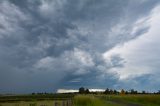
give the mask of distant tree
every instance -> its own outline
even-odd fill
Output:
[[[79,89],[79,93],[81,94],[85,93],[85,89],[86,88],[82,87],[80,88]]]
[[[125,91],[125,94],[129,94],[129,92],[127,91]]]
[[[118,91],[114,90],[113,93],[114,94],[118,94]]]
[[[113,90],[111,88],[109,91],[109,94],[113,94]]]
[[[108,88],[104,91],[104,94],[109,94],[110,92]]]
[[[134,94],[138,94],[138,92],[139,91],[135,90]]]
[[[131,89],[130,92],[132,94],[134,94],[134,89]]]
[[[91,93],[90,92],[89,89],[86,89],[85,92],[87,94]]]
[[[146,92],[144,91],[142,91],[142,94],[146,94]]]
[[[139,92],[133,89],[131,89],[130,92],[132,94],[137,94]]]
[[[157,94],[160,94],[160,90],[158,90]]]
[[[123,88],[121,91],[122,96],[123,95],[125,94],[125,90]]]

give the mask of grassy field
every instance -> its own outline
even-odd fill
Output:
[[[72,101],[74,95],[72,94],[44,94],[42,95],[22,95],[6,96],[0,96],[0,106],[72,106],[73,102],[72,104]]]
[[[138,95],[105,95],[101,94],[97,95],[93,94],[75,94],[77,95],[69,94],[56,94],[52,95],[29,95],[11,96],[1,96],[0,99],[0,106],[160,106],[160,95],[156,95],[150,94],[142,95],[136,94]]]
[[[74,97],[74,106],[123,106],[121,105],[116,104],[118,103],[113,103],[109,101],[107,101],[98,97],[96,97],[92,95],[78,95]]]
[[[56,103],[60,105],[62,104],[62,101],[57,101],[49,100],[46,100],[42,101],[22,101],[12,102],[8,102],[0,103],[0,106],[54,106],[55,104]]]
[[[74,106],[160,106],[160,95],[93,95],[95,96],[91,95],[78,95],[74,97]]]
[[[126,103],[130,104],[128,103],[133,104],[139,104],[143,106],[160,106],[160,95],[156,95],[150,94],[151,95],[147,94],[149,95],[120,95],[122,96],[118,95],[116,96],[114,95],[113,97],[113,95],[108,98],[109,99],[112,101],[114,101],[118,103],[124,103],[128,104]],[[107,99],[105,96],[106,100],[107,100]]]
[[[49,100],[61,100],[73,98],[75,96],[72,94],[44,94],[40,95],[20,95],[6,96],[0,96],[0,103],[3,102],[7,102],[22,101],[34,101]]]

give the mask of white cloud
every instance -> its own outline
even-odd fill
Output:
[[[159,32],[160,21],[159,23],[160,17],[159,12],[160,6],[158,6],[151,12],[149,21],[143,21],[141,18],[135,25],[135,27],[133,31],[138,29],[146,23],[149,23],[150,25],[150,30],[146,33],[139,37],[138,38],[126,43],[123,45],[114,47],[114,48],[109,51],[108,50],[105,54],[104,52],[104,57],[107,61],[113,55],[118,54],[123,58],[124,58],[126,62],[124,67],[119,68],[115,68],[111,69],[112,71],[117,72],[120,76],[120,80],[131,79],[137,77],[142,76],[146,74],[157,74],[159,73],[157,68],[160,63],[159,53],[160,53],[159,45],[160,45],[159,41],[160,37],[160,30]],[[136,24],[140,22],[141,24],[137,24],[139,25]],[[142,21],[143,23],[141,23]]]
[[[52,67],[54,60],[54,58],[48,56],[44,58],[42,58],[41,61],[40,59],[36,65],[35,63],[35,67],[38,68],[48,68]]]
[[[90,55],[90,54],[85,51],[82,51],[78,49],[74,49],[74,55],[77,60],[80,61],[80,64],[88,66],[94,66],[94,63],[91,56]]]
[[[24,29],[22,28],[20,24],[22,23],[20,22],[23,22],[27,24],[29,24],[31,20],[31,19],[30,15],[26,13],[26,14],[21,11],[20,8],[15,5],[11,3],[6,0],[7,1],[2,1],[0,4],[0,27],[1,25],[0,30],[0,38],[7,37],[17,37],[21,38],[23,36],[18,36],[18,35],[22,34],[23,32],[24,34]],[[13,33],[17,33],[17,32],[20,34],[14,34],[13,36]]]
[[[88,73],[89,70],[86,70],[87,67],[92,67],[94,66],[94,62],[93,62],[92,58],[89,53],[86,52],[76,48],[74,50],[69,52],[70,51],[66,51],[64,55],[62,55],[58,58],[59,57],[52,57],[48,56],[41,59],[35,64],[33,66],[36,68],[40,69],[44,69],[52,71],[58,71],[67,72],[65,71],[73,72],[73,74],[79,75],[83,74]]]
[[[66,4],[66,0],[53,0],[55,1],[51,0],[40,0],[41,2],[42,3],[38,6],[40,7],[38,8],[41,15],[42,16],[46,18],[52,19],[53,20],[61,15],[62,17],[63,15],[62,16],[61,12],[63,8],[64,4]]]

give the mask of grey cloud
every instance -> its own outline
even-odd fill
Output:
[[[45,90],[50,91],[57,89],[59,87],[74,87],[74,84],[69,81],[76,78],[85,79],[81,80],[75,86],[84,85],[90,87],[95,87],[99,86],[102,87],[109,86],[111,87],[118,82],[118,75],[115,73],[109,73],[108,70],[114,67],[123,67],[122,59],[119,55],[112,58],[111,64],[105,62],[102,56],[104,52],[118,45],[133,39],[147,31],[148,27],[145,26],[138,30],[130,37],[135,22],[141,18],[147,16],[158,1],[154,0],[154,2],[147,1],[147,2],[141,4],[137,1],[133,3],[129,1],[117,0],[119,1],[107,0],[88,0],[82,1],[68,0],[70,1],[62,0],[34,0],[36,1],[28,0],[2,0],[0,3],[0,15],[3,20],[0,20],[0,69],[1,80],[0,85],[2,85],[1,91],[9,92],[9,88],[18,89],[13,92],[18,92],[19,89],[22,92],[31,92],[36,90],[41,91]],[[123,30],[121,34],[118,32],[114,34],[117,29],[119,30]],[[15,85],[11,85],[12,82],[9,80],[15,81]],[[128,15],[128,13],[137,14],[132,17],[132,15]],[[132,9],[135,5],[140,7],[138,8]],[[148,9],[139,8],[142,6],[146,7]],[[23,88],[17,86],[23,84]],[[33,88],[27,88],[27,86],[33,86]],[[98,81],[100,85],[96,85]],[[20,76],[25,76],[24,79]],[[5,82],[9,85],[4,85]],[[14,78],[19,75],[20,77]]]
[[[132,79],[129,79],[125,81],[119,82],[116,86],[119,88],[126,88],[126,90],[135,89],[140,91],[145,90],[149,92],[155,92],[159,89],[159,85],[160,86],[158,82],[159,80],[159,79],[158,75],[152,74],[143,74],[145,75],[138,76]],[[154,79],[157,78],[156,80]],[[129,85],[131,86],[126,86]]]

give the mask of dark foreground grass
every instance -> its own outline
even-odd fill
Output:
[[[40,94],[36,95],[19,95],[5,96],[0,96],[0,103],[5,102],[9,102],[24,101],[33,101],[48,100],[61,100],[72,99],[74,96],[74,94],[45,94],[39,95]]]

